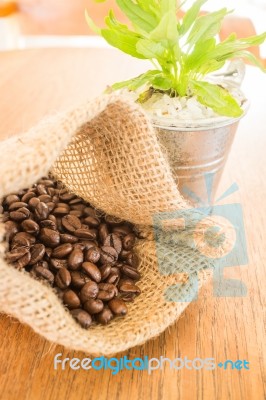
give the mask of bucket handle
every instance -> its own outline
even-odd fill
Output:
[[[222,78],[223,82],[227,82],[230,86],[234,86],[240,88],[244,78],[246,70],[245,63],[241,60],[233,60],[228,64],[227,69],[223,72],[212,74],[212,77],[217,79],[218,76],[218,78]]]

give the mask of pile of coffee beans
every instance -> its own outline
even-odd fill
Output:
[[[127,312],[126,302],[130,302],[141,293],[136,283],[140,278],[138,270],[138,258],[133,249],[136,239],[136,232],[131,224],[124,222],[115,222],[109,217],[102,216],[92,207],[78,196],[68,192],[60,182],[55,182],[48,177],[43,177],[32,187],[4,197],[0,211],[6,228],[6,238],[9,244],[9,250],[6,254],[7,261],[19,270],[24,269],[34,278],[45,282],[53,287],[64,304],[82,327],[87,328],[93,323],[107,324],[116,316],[125,316]]]

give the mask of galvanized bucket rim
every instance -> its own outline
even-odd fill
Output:
[[[226,117],[220,116],[222,117],[213,117],[204,119],[200,119],[196,120],[195,119],[183,120],[178,120],[174,118],[160,117],[156,117],[152,116],[151,120],[154,127],[166,130],[177,131],[196,131],[211,130],[215,129],[234,124],[244,117],[247,113],[250,106],[250,102],[246,99],[243,105],[242,104],[243,113],[240,117],[236,118]]]

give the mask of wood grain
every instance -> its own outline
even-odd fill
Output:
[[[161,370],[155,371],[149,376],[147,371],[123,371],[114,376],[108,371],[74,371],[67,367],[64,371],[53,369],[54,354],[63,353],[64,357],[87,357],[84,353],[76,352],[51,344],[17,321],[7,316],[1,316],[0,367],[0,382],[1,398],[6,400],[20,398],[27,400],[50,399],[123,399],[131,400],[135,399],[230,400],[262,400],[266,398],[265,372],[265,280],[266,251],[265,246],[266,222],[266,165],[265,161],[266,139],[265,130],[266,122],[265,105],[266,77],[249,67],[244,87],[253,105],[248,115],[241,123],[220,187],[220,194],[232,183],[236,181],[241,189],[227,201],[241,203],[243,208],[249,256],[249,265],[227,268],[225,275],[229,278],[241,279],[248,289],[248,296],[241,298],[213,298],[211,283],[204,288],[197,301],[191,303],[180,319],[161,336],[141,346],[122,354],[130,358],[147,356],[151,358],[163,356],[173,359],[178,357],[201,358],[214,357],[216,361],[247,359],[250,363],[250,370],[217,369],[213,371],[183,369],[179,371],[171,370],[167,365]],[[0,54],[0,139],[26,130],[44,116],[85,101],[100,93],[108,84],[141,72],[147,66],[113,50],[77,49],[38,50],[4,53]]]

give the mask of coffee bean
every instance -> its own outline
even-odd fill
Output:
[[[75,309],[71,311],[72,318],[73,317],[83,328],[88,329],[92,322],[92,319],[90,315],[85,311],[81,309]]]
[[[86,217],[90,216],[94,218],[97,218],[96,210],[91,207],[84,207],[83,212]]]
[[[81,267],[83,271],[84,272],[93,280],[98,283],[101,281],[101,273],[97,266],[94,264],[90,262],[84,262]]]
[[[82,211],[76,210],[71,210],[69,213],[69,215],[73,215],[79,218],[82,217]]]
[[[83,213],[84,208],[85,210],[85,205],[83,204],[75,204],[70,206],[71,208],[71,210],[75,210],[79,211]]]
[[[106,306],[105,306],[101,312],[96,315],[96,318],[98,322],[104,325],[108,324],[113,318],[113,314],[110,309]]]
[[[52,201],[52,200],[51,196],[47,194],[42,194],[44,195],[41,195],[38,197],[40,201],[41,202],[46,203],[46,204]]]
[[[99,299],[89,299],[89,300],[85,302],[83,306],[86,311],[90,314],[93,315],[98,313],[102,311],[104,307],[104,303]]]
[[[22,257],[29,252],[29,250],[28,248],[20,247],[15,249],[14,249],[7,253],[6,252],[6,257],[9,262],[11,262],[11,263],[16,261]]]
[[[96,239],[96,235],[97,236],[94,231],[86,229],[77,229],[74,233],[74,235],[82,239],[87,239],[92,240]]]
[[[117,268],[112,268],[110,273],[106,280],[105,281],[106,283],[110,283],[116,285],[118,284],[121,274],[119,269]]]
[[[67,262],[66,260],[58,259],[51,258],[49,261],[52,268],[52,269],[56,270],[60,270],[62,268],[67,268]]]
[[[48,207],[45,203],[41,202],[39,202],[36,207],[34,211],[35,217],[36,215],[37,220],[43,220],[47,219],[48,215],[49,215],[49,211]]]
[[[57,226],[56,221],[55,221],[48,219],[46,220],[44,220],[40,221],[40,225],[42,228],[46,228],[54,230],[57,230]],[[49,216],[49,218],[51,217],[53,216]]]
[[[25,219],[29,218],[30,214],[29,210],[28,209],[23,207],[24,208],[20,208],[16,211],[11,211],[10,214],[9,213],[11,219],[15,221],[21,221]]]
[[[60,239],[61,243],[69,243],[74,244],[78,242],[78,238],[70,234],[66,234],[68,233],[64,234],[60,234]]]
[[[118,255],[121,252],[122,248],[122,242],[119,236],[113,233],[107,236],[104,242],[104,246],[108,246],[113,247],[116,251]]]
[[[18,196],[14,194],[11,194],[9,195],[5,198],[4,203],[5,204],[8,206],[9,206],[13,203],[21,201],[20,200]]]
[[[136,253],[131,251],[130,251],[126,257],[125,260],[129,265],[135,268],[138,268],[139,264],[139,259]]]
[[[42,259],[45,253],[45,246],[42,244],[36,244],[32,246],[30,250],[31,258],[29,265],[32,265],[36,263]]]
[[[47,194],[47,192],[45,186],[42,184],[38,184],[37,187],[37,191],[38,195],[43,195]]]
[[[127,307],[123,300],[116,298],[114,298],[108,302],[108,305],[110,309],[113,313],[114,315],[121,316],[125,316],[127,313]]]
[[[47,247],[45,249],[45,257],[49,260],[52,254],[52,250],[53,251],[51,248]]]
[[[30,209],[34,210],[36,207],[40,202],[39,198],[35,197],[31,198],[28,202],[28,206],[29,204]]]
[[[48,228],[42,228],[40,232],[40,239],[45,245],[50,247],[53,248],[60,244],[60,235],[58,231],[52,230]]]
[[[134,280],[139,280],[140,278],[140,274],[136,269],[129,265],[124,265],[121,269],[124,274],[130,278]]]
[[[78,197],[76,198],[75,198],[71,200],[68,202],[70,205],[82,203],[82,199]]]
[[[28,203],[30,199],[36,196],[37,195],[33,192],[28,192],[26,193],[22,196],[21,201],[25,203]]]
[[[95,282],[91,281],[87,282],[82,288],[80,292],[80,298],[82,303],[84,303],[91,298],[96,298],[98,294],[99,290],[98,286]]]
[[[102,281],[106,279],[109,275],[111,271],[111,265],[109,264],[105,264],[107,265],[103,265],[100,269]]]
[[[135,235],[132,233],[131,233],[127,234],[127,235],[123,237],[123,242],[122,240],[123,248],[126,250],[132,250],[134,246],[135,242]]]
[[[30,257],[30,252],[28,251],[25,255],[20,258],[15,262],[14,261],[13,265],[16,269],[20,270],[28,265],[31,255]]]
[[[69,243],[64,243],[66,244],[62,244],[57,247],[53,249],[52,256],[54,258],[60,258],[58,259],[64,258],[69,254],[71,253],[73,248],[71,244]]]
[[[6,237],[7,241],[11,241],[14,237],[19,231],[19,225],[15,222],[10,220],[6,222],[5,221],[5,225]]]
[[[98,231],[100,242],[103,244],[105,240],[109,233],[109,231],[107,225],[108,224],[103,223],[99,225],[99,229]]]
[[[54,209],[55,207],[55,204],[52,202],[47,202],[49,203],[46,203],[50,214]]]
[[[71,270],[76,270],[80,268],[82,263],[83,263],[84,259],[83,251],[79,248],[74,248],[72,252],[70,254],[68,258],[68,265]]]
[[[97,297],[99,299],[104,301],[108,301],[118,294],[117,288],[112,284],[106,283],[101,283],[97,286],[99,287],[99,291]]]
[[[12,246],[19,245],[25,245],[25,240],[29,245],[33,245],[36,241],[36,238],[28,233],[24,232],[19,232],[13,237],[12,242]]]
[[[118,225],[114,227],[113,226],[112,232],[118,234],[116,235],[122,236],[122,237],[127,235],[128,234],[132,233],[132,230],[130,226],[126,224],[121,224],[119,225]]]
[[[66,208],[60,207],[56,207],[53,211],[54,215],[59,216],[66,216],[68,214],[68,210]]]
[[[116,251],[113,247],[107,246],[103,246],[101,249],[100,261],[102,264],[106,264],[108,263],[113,264],[117,261],[118,257],[118,255]]]
[[[81,288],[88,282],[92,280],[89,277],[83,273],[79,271],[70,271],[71,277],[71,285],[74,285],[72,286],[79,289]]]
[[[67,193],[63,193],[65,194],[60,194],[59,196],[60,200],[68,202],[69,201],[74,199],[75,197],[76,199],[76,195],[75,194]]]
[[[26,219],[28,220],[24,220],[21,224],[22,229],[26,232],[30,234],[37,235],[38,235],[40,229],[38,224],[34,221],[30,219]]]
[[[13,202],[9,207],[9,211],[19,210],[18,209],[20,208],[27,207],[27,203],[18,201],[19,202]]]
[[[134,284],[130,283],[123,283],[120,287],[120,289],[121,293],[128,294],[132,294],[139,295],[141,292],[140,288]]]
[[[97,263],[99,261],[101,254],[100,249],[98,247],[94,246],[90,248],[86,251],[85,258],[85,260],[93,263]]]
[[[51,285],[54,281],[54,277],[53,273],[49,270],[43,267],[39,266],[37,266],[34,271],[37,277],[46,281],[50,283]]]
[[[75,309],[79,307],[81,303],[80,304],[80,300],[77,294],[72,290],[67,290],[64,292],[63,299],[63,303],[67,305],[69,309]]]
[[[81,222],[78,217],[77,217],[74,215],[67,215],[62,218],[62,224],[67,231],[72,232],[72,233],[81,228]]]
[[[86,217],[83,221],[83,223],[87,225],[91,228],[97,228],[99,226],[100,222],[101,221],[97,218],[90,216]]]

